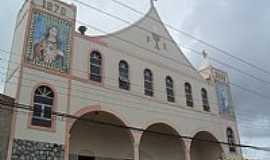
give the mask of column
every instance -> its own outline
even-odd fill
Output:
[[[190,151],[189,147],[188,149],[185,149],[185,160],[191,160]]]
[[[186,145],[185,152],[185,160],[191,160],[191,150],[190,152],[191,144],[191,140],[187,139],[184,139],[185,147]]]
[[[140,141],[142,134],[142,132],[140,131],[132,131],[133,137],[134,137],[133,146],[134,156],[134,160],[138,160],[140,159],[140,155],[139,146],[140,148],[139,144],[140,146]]]

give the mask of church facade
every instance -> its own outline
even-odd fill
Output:
[[[5,94],[15,99],[16,103],[30,105],[31,111],[20,109],[13,113],[8,150],[8,160],[32,159],[77,160],[158,160],[166,159],[177,160],[217,160],[228,155],[241,155],[241,150],[233,144],[240,143],[230,87],[227,73],[209,65],[198,70],[194,68],[174,41],[161,20],[153,3],[146,15],[129,27],[107,35],[97,36],[84,35],[86,27],[82,26],[77,32],[75,28],[77,7],[57,0],[27,0],[18,13],[5,88]],[[61,113],[70,116],[61,116],[54,113]]]

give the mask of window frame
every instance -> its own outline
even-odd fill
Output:
[[[208,94],[207,90],[204,88],[202,88],[201,91],[202,104],[204,112],[205,111],[210,112],[210,108]]]
[[[119,85],[118,83],[120,89],[126,90],[130,90],[130,86],[129,73],[129,65],[125,60],[121,60],[120,62],[119,60],[118,67],[118,73],[119,71],[118,75],[119,83],[118,81]],[[125,67],[121,67],[121,64],[124,64]]]
[[[227,141],[229,145],[229,151],[232,153],[236,153],[237,151],[236,152],[235,141],[235,137],[234,132],[232,128],[228,127],[226,130]]]
[[[187,81],[184,85],[186,100],[186,105],[189,107],[194,107],[193,97],[192,88],[191,84],[188,82]]]
[[[54,88],[50,86],[47,84],[41,84],[39,85],[33,89],[32,96],[31,95],[32,100],[33,112],[29,113],[28,127],[33,129],[37,129],[45,131],[54,132],[55,132],[56,122],[56,116],[52,114],[55,110],[56,98],[57,100]],[[40,89],[43,87],[49,89],[53,96],[51,97],[47,97],[43,95],[41,95],[45,93],[40,93],[40,95],[37,94],[39,88]],[[52,102],[50,104],[42,102],[35,101],[35,97],[36,98],[39,97],[51,99]],[[40,111],[41,109],[41,116],[36,116],[33,114],[36,114],[34,110],[36,109],[38,110],[38,108],[35,108],[35,105],[39,105],[41,107]],[[45,110],[47,106],[48,109],[49,108],[50,113],[49,113],[49,117],[44,116],[47,114]],[[48,123],[50,124],[45,124]]]
[[[98,83],[102,83],[103,79],[103,59],[102,54],[98,51],[97,50],[93,50],[90,54],[89,58],[88,62],[89,60],[89,78],[90,80]],[[98,70],[99,74],[95,72],[92,72],[93,67],[94,67]],[[97,55],[94,59],[94,56],[93,55]],[[92,62],[97,61],[94,63]]]
[[[173,79],[169,76],[167,76],[165,80],[166,90],[167,101],[173,103],[175,103],[175,98],[174,87],[174,83]],[[169,86],[168,83],[169,85],[168,81],[168,80],[171,81]]]
[[[154,96],[154,91],[153,78],[153,74],[151,70],[149,69],[145,69],[144,72],[144,95],[152,97]],[[149,73],[149,77],[147,77],[147,72]]]

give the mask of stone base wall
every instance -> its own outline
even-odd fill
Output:
[[[26,140],[16,139],[13,144],[12,155],[11,160],[64,160],[64,146],[62,145],[55,144],[51,143],[39,142]]]

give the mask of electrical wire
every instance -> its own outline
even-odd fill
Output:
[[[263,96],[265,95],[262,95],[255,91],[255,93],[253,90],[247,89],[238,85],[233,85],[235,86],[242,89],[243,90],[254,93],[255,94]],[[267,98],[269,97],[264,97]]]
[[[128,40],[123,39],[120,37],[113,35],[110,36],[116,37],[121,40],[128,43],[145,50],[156,53],[158,55],[164,58],[165,58],[169,59],[168,58],[173,61],[184,66],[189,67],[193,69],[195,69],[190,65],[188,65],[184,63],[182,63],[179,61],[175,60],[175,59],[164,56],[161,55],[157,52],[141,46],[136,44],[137,43],[126,41]],[[255,95],[259,95],[264,98],[269,99],[270,97],[264,95],[256,91],[249,89],[246,88],[241,86],[242,85],[235,84],[230,82],[231,85],[235,87],[239,88],[244,91],[252,93]],[[80,1],[78,0],[74,0],[77,1],[81,2],[82,5],[86,5],[86,6],[96,10],[96,11],[100,11],[100,9],[99,9],[88,4]],[[105,34],[109,34],[108,33],[87,24],[86,24],[87,26],[92,28],[101,32],[104,32]],[[257,78],[259,77],[252,76],[250,77],[256,78],[256,79],[261,81],[262,82],[268,82],[266,83],[270,84],[270,82]],[[80,21],[79,21],[79,23],[85,23]],[[110,13],[104,12],[108,14]],[[101,11],[103,14],[104,10],[103,12]],[[202,80],[200,79],[199,79],[200,81]],[[196,77],[191,77],[194,78]],[[228,64],[227,66],[229,66]],[[186,74],[185,72],[184,74]]]
[[[266,70],[261,67],[257,66],[257,65],[250,62],[232,54],[225,50],[215,46],[215,45],[209,43],[194,36],[184,31],[177,28],[172,25],[165,23],[164,23],[157,19],[153,17],[149,16],[146,17],[154,21],[166,26],[171,29],[192,39],[198,42],[223,54],[224,55],[228,56],[237,60],[237,61],[252,67],[266,74],[270,75],[270,72]],[[124,3],[119,1],[120,0],[110,0],[128,9],[141,15],[145,15],[146,14]],[[79,3],[79,0],[72,0],[75,1],[78,3]]]
[[[242,90],[253,94],[264,98],[268,100],[270,99],[270,97],[264,95],[256,91],[249,89],[246,88],[241,86],[241,85],[230,82],[228,83],[232,85],[231,86],[238,88]],[[194,80],[196,80],[204,83],[208,82],[197,77],[192,76],[189,74],[182,72],[179,70],[176,71],[180,72],[181,75],[185,75],[193,79]],[[178,63],[179,64],[180,64],[187,67],[191,67],[193,69],[190,65],[187,65],[183,63],[177,61]],[[90,26],[90,25],[87,27],[92,27],[94,26]],[[115,48],[109,47],[113,49]],[[119,51],[119,50],[120,49],[116,50]],[[123,52],[124,51],[120,52],[123,53]],[[131,55],[133,54],[128,54]]]
[[[95,120],[88,118],[83,117],[79,117],[69,114],[61,112],[57,112],[53,111],[52,114],[54,116],[60,117],[77,120],[99,125],[108,126],[119,128],[132,130],[140,132],[154,134],[159,135],[172,137],[177,138],[203,142],[210,143],[226,145],[244,148],[248,148],[261,151],[270,152],[266,147],[261,147],[250,145],[240,144],[236,143],[232,144],[227,142],[220,141],[210,140],[199,138],[194,137],[177,135],[173,134],[165,133],[157,131],[130,126],[120,125],[122,124],[116,124],[108,122]],[[28,105],[17,103],[12,103],[1,102],[0,100],[0,104],[5,105],[5,107],[9,107],[10,110],[19,109],[26,110],[32,112],[34,107],[30,105]],[[3,106],[0,107],[3,108]]]
[[[47,77],[39,75],[40,74],[36,75],[33,73],[27,73],[27,74],[31,75],[35,75],[32,77],[36,77],[34,78],[38,77],[42,79],[45,79],[53,81],[58,81],[62,83],[62,82],[66,82],[67,81],[56,79],[51,79]],[[213,102],[212,101],[210,98],[209,104],[212,105],[217,105],[217,106],[220,104]],[[180,95],[176,95],[176,97],[180,97],[181,99],[185,99],[185,95],[181,94]],[[104,79],[112,80],[116,81],[114,80],[118,80],[119,79],[113,78],[109,79],[108,77],[104,77]],[[201,99],[193,98],[194,101],[200,103],[201,101]],[[137,84],[134,85],[136,85],[142,89],[144,89],[144,87]],[[160,90],[160,91],[158,90],[156,91],[162,94],[164,94],[164,92]],[[135,96],[137,96],[141,94],[142,93],[136,93]],[[171,103],[167,103],[162,101],[163,104],[169,104]],[[114,89],[117,89],[119,88],[112,86],[109,87],[114,87]],[[146,98],[143,96],[138,96],[141,98]],[[80,87],[82,87],[82,85],[77,85]],[[93,89],[91,86],[90,89]],[[149,99],[147,100],[151,100],[153,99]],[[131,84],[133,84],[132,82]],[[66,87],[65,89],[67,89]],[[114,90],[116,91],[118,90]],[[121,92],[120,93],[121,95]]]
[[[37,77],[51,81],[59,82],[61,83],[66,82],[65,80],[55,79],[48,78],[47,76],[44,76],[37,74],[26,72],[26,75],[31,75],[36,78]],[[121,94],[123,93],[121,92],[119,92],[118,87],[113,86],[115,85],[110,85],[107,83],[106,83],[108,86],[114,89],[114,93],[115,91],[117,92]],[[175,96],[180,98],[181,99],[186,100],[186,96],[183,94],[175,94]],[[147,97],[143,96],[139,96],[143,93],[135,93],[135,96],[139,97],[140,98],[144,98],[144,99]],[[219,104],[214,102],[213,103],[211,98],[208,104],[218,106]],[[197,98],[193,98],[193,101],[198,102],[198,104],[201,103],[201,99]],[[164,94],[164,91],[158,90],[157,92],[161,94]],[[74,86],[82,87],[85,88],[85,86],[74,84]],[[158,101],[164,104],[171,104],[166,102],[161,101]],[[139,85],[137,86],[141,88],[140,89],[144,90],[144,87]],[[113,79],[108,79],[109,80],[119,80],[115,78]],[[147,100],[153,101],[151,100],[156,101],[151,98]],[[90,90],[94,89],[93,87],[89,87]],[[108,80],[107,79],[107,77],[104,77],[104,80]],[[110,89],[105,87],[104,87],[106,89]],[[27,79],[30,80],[34,80],[32,79]],[[134,94],[131,93],[131,95],[134,95]],[[67,89],[66,87],[63,88]],[[16,77],[15,75],[14,77]],[[130,84],[132,84],[131,82]],[[99,88],[98,90],[100,90]],[[103,91],[102,89],[101,91]],[[130,94],[129,92],[128,94]]]
[[[268,83],[268,81],[264,81],[267,83]]]
[[[30,73],[26,73],[28,74],[36,76],[36,77],[45,78],[48,80],[63,82],[67,82],[64,80],[56,79],[52,79],[38,74]],[[165,88],[157,87],[155,85],[153,92],[156,93],[164,94],[165,90],[161,90]],[[141,89],[143,92],[145,88],[143,85],[137,83],[131,82],[128,83],[137,87],[135,88]],[[118,78],[115,78],[106,76],[102,76],[103,81],[107,80],[110,81],[118,81]],[[186,95],[184,94],[179,94],[177,91],[175,95],[176,97],[180,97],[182,99],[186,99]],[[194,98],[192,99],[196,102],[201,102],[201,99],[197,98],[192,97]],[[211,101],[209,101],[210,104],[215,105],[220,105],[217,103],[215,103]],[[82,71],[81,72],[81,73],[85,73],[89,74],[89,73]],[[9,63],[12,63],[10,59]],[[6,73],[1,72],[0,73],[4,74]],[[181,82],[181,85],[184,85],[184,83],[182,84]],[[0,50],[1,52],[1,48]],[[17,64],[19,64],[18,62]],[[90,79],[89,81],[91,81]],[[176,84],[178,84],[177,82]]]
[[[256,91],[249,89],[246,88],[241,86],[241,85],[236,84],[231,82],[228,83],[232,85],[231,86],[238,88],[242,90],[253,94],[264,98],[268,100],[269,100],[269,97],[262,94]],[[95,30],[97,30],[101,32],[102,32],[102,30],[90,25],[85,24],[83,24],[88,26],[86,27],[89,27]],[[125,43],[129,43],[128,41],[118,37],[119,36],[111,35],[113,37],[117,39],[119,39],[125,41],[127,42]],[[185,73],[184,74],[189,76],[190,77],[194,77],[192,78],[197,80],[198,78],[195,77]],[[178,64],[185,66],[188,66],[184,64],[179,61]],[[188,65],[189,67],[195,69],[190,65]],[[108,34],[107,32],[103,31],[103,33]],[[151,51],[155,53],[155,51],[152,51],[151,49]],[[80,21],[79,21],[80,23],[82,22]],[[198,80],[201,81],[201,80],[202,79]],[[135,45],[134,42],[133,44]],[[156,55],[158,54],[157,52]],[[137,44],[136,46],[138,46]],[[148,48],[147,50],[149,50]]]
[[[133,103],[131,104],[136,104],[139,106],[133,105],[123,105],[123,103],[116,103],[114,102],[119,100],[119,98],[111,98],[113,97],[107,95],[108,91],[92,87],[80,86],[81,88],[86,89],[88,90],[86,91],[78,88],[74,88],[75,91],[81,93],[88,95],[90,94],[99,97],[106,97],[106,100],[112,100],[112,102],[107,101],[103,100],[99,100],[98,98],[94,98],[86,97],[76,94],[71,94],[70,96],[74,98],[78,98],[82,100],[89,100],[93,102],[104,103],[109,104],[113,106],[118,106],[126,108],[138,109],[147,111],[148,112],[156,113],[160,113],[164,114],[164,111],[168,112],[168,109],[164,107],[159,107],[155,103],[155,110],[145,108],[137,107],[140,106],[144,106],[147,104],[136,101],[137,102],[133,101],[122,100],[122,102]],[[192,111],[199,112],[200,114],[201,111],[191,109],[187,107],[176,104],[164,103],[157,102],[157,103],[162,104],[169,105],[167,106],[172,106],[175,111],[170,112],[172,113],[167,113],[167,114],[178,117],[181,116],[192,119],[196,119],[200,121],[206,121],[213,122],[213,120],[204,119],[196,117],[187,116],[186,114],[178,114],[174,113],[177,112],[179,108],[179,107],[187,111]],[[120,96],[127,95],[127,92],[122,92],[118,89],[113,90],[109,88],[107,89],[111,91],[112,91],[114,95],[118,95]],[[24,78],[24,80],[34,82],[41,82],[38,80],[36,80]],[[28,85],[22,84],[22,87],[27,87],[32,89],[33,87]],[[66,93],[62,93],[58,91],[57,94],[60,95],[67,96],[67,94]],[[63,89],[68,90],[68,87],[58,86],[58,88],[62,88]],[[135,95],[128,94],[130,95],[129,96],[133,96],[143,99],[145,98]],[[208,113],[210,115],[208,116],[212,116],[216,117],[217,116],[212,113]],[[219,124],[220,122],[218,120],[215,123]],[[115,92],[117,92],[120,94],[115,94]],[[188,114],[191,112],[184,112]],[[104,93],[105,94],[100,94],[100,92]],[[160,111],[156,110],[160,108]],[[151,105],[149,102],[148,106]],[[94,92],[89,92],[89,91],[93,91]],[[183,113],[183,110],[180,112]],[[13,84],[16,85],[16,83]],[[248,124],[247,127],[249,127]],[[206,113],[207,113],[207,112],[203,112]],[[261,126],[264,127],[266,126]]]

